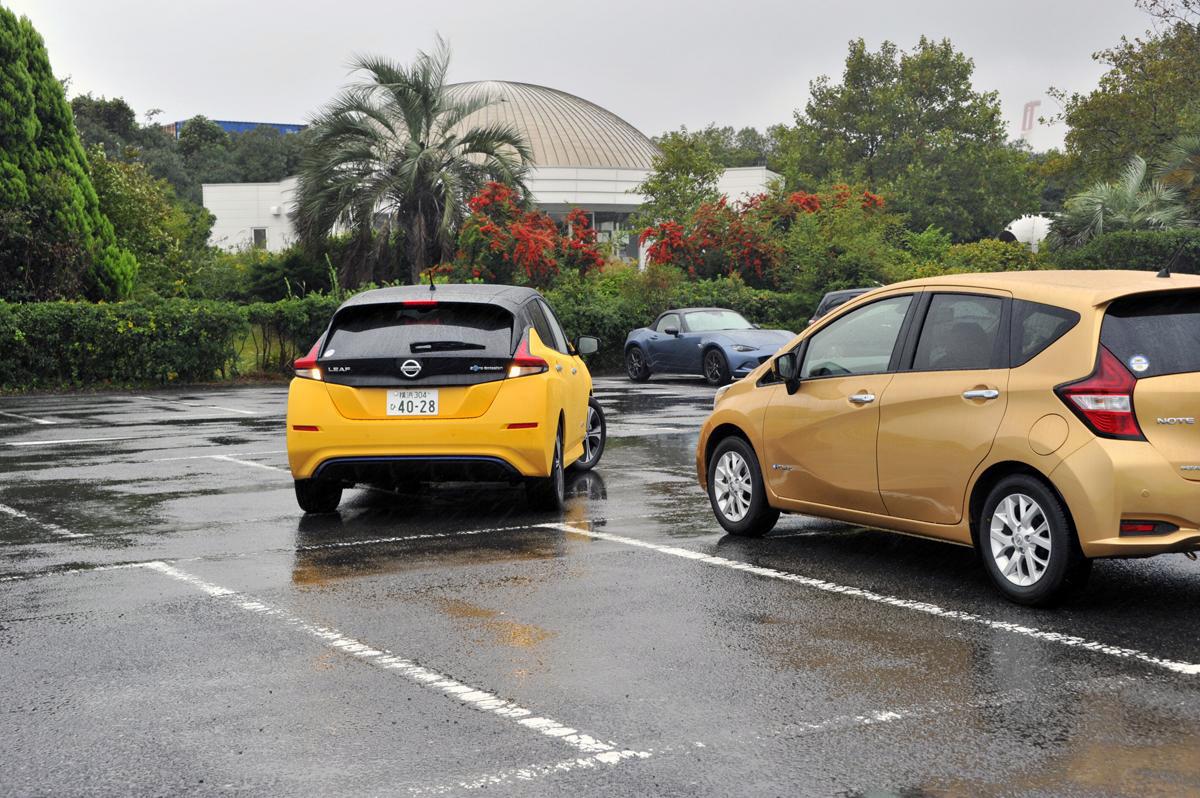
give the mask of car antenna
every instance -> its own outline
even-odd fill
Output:
[[[1183,251],[1186,242],[1182,242],[1165,266],[1156,274],[1158,278],[1171,278],[1171,269]]]
[[[432,293],[436,291],[436,287],[434,281],[433,269],[429,269],[429,284],[430,292]]]

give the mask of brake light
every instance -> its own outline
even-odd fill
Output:
[[[529,335],[526,331],[513,357],[508,370],[507,377],[512,378],[531,375],[546,372],[549,368],[548,364],[544,359],[531,355],[529,347]]]
[[[318,339],[306,356],[294,360],[294,372],[296,377],[317,380],[322,380],[322,375],[321,370],[317,365],[317,355],[322,341]]]
[[[430,308],[436,307],[438,303],[436,300],[410,300],[402,302],[402,307]]]
[[[1100,346],[1096,365],[1091,375],[1081,380],[1056,387],[1055,391],[1062,401],[1098,436],[1112,439],[1133,440],[1145,440],[1133,411],[1133,395],[1137,379],[1106,347]]]

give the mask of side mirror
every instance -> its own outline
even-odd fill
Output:
[[[588,355],[593,354],[598,351],[600,342],[597,337],[584,335],[577,338],[573,344],[578,354],[583,355]]]
[[[678,336],[680,332],[679,328],[675,327],[667,327],[664,331],[665,334],[672,336]]]
[[[777,379],[785,383],[789,395],[793,395],[798,389],[800,384],[797,354],[793,352],[788,352],[776,358],[772,365],[772,370]]]

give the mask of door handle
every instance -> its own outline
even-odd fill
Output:
[[[851,403],[858,405],[864,405],[869,404],[875,401],[876,397],[873,393],[859,393],[849,396],[848,398]]]
[[[973,400],[993,400],[999,397],[1000,393],[997,389],[975,389],[965,391],[962,395],[964,399]]]

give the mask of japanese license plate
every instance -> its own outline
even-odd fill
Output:
[[[437,416],[439,407],[439,390],[387,390],[387,416]]]

